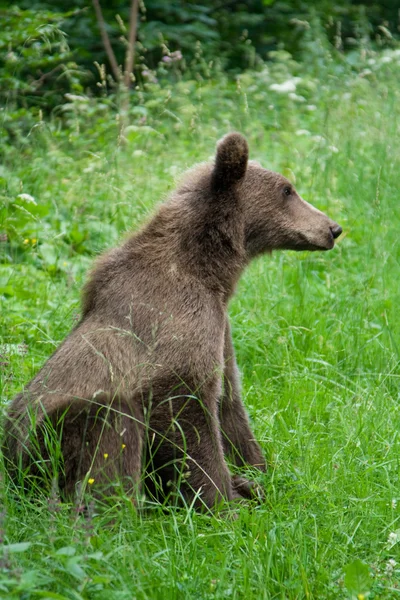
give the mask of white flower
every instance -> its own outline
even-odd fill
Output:
[[[318,108],[314,105],[307,105],[306,107],[308,111],[314,111]]]
[[[18,198],[25,201],[25,202],[30,203],[36,205],[36,201],[35,201],[34,197],[29,194],[25,193],[22,193],[17,196],[17,198]]]
[[[391,576],[393,573],[395,566],[396,568],[397,562],[393,559],[389,559],[386,565],[385,570],[385,574],[389,576]]]
[[[393,510],[396,509],[397,505],[397,499],[395,498],[393,498],[391,502],[391,506]]]
[[[332,145],[331,145],[327,148],[333,153],[337,153],[339,152],[338,148]]]
[[[389,549],[390,549],[397,544],[400,539],[400,530],[396,530],[395,532],[390,532],[388,538],[386,546],[388,550]]]
[[[301,102],[305,102],[306,100],[304,97],[293,92],[291,92],[288,94],[291,99],[295,101]]]
[[[280,84],[278,83],[274,83],[269,86],[269,89],[275,91],[279,93],[284,93],[295,92],[296,88],[296,83],[295,79],[290,79]]]
[[[326,141],[324,137],[319,135],[316,135],[312,137],[312,139],[314,142],[321,143],[321,144]]]
[[[392,62],[392,57],[390,56],[383,56],[380,60],[381,63],[383,64]]]

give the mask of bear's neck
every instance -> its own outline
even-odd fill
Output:
[[[161,263],[170,261],[178,265],[183,270],[198,279],[204,285],[220,296],[224,302],[228,301],[235,291],[235,287],[247,261],[244,243],[245,236],[243,216],[239,206],[234,207],[230,205],[225,212],[220,205],[216,211],[211,205],[196,206],[196,210],[191,209],[190,205],[170,203],[162,206],[157,214],[142,232],[142,241],[144,237],[152,247],[152,255],[156,249]]]

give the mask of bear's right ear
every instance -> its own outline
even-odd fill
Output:
[[[249,150],[246,139],[239,133],[233,132],[225,136],[218,142],[214,168],[212,175],[213,184],[219,191],[230,187],[244,177],[247,167]]]

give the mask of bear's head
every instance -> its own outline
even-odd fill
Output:
[[[249,258],[266,251],[277,249],[304,250],[328,250],[333,248],[335,239],[342,233],[342,228],[322,212],[315,208],[300,197],[291,183],[282,175],[265,169],[256,162],[248,161],[248,145],[244,137],[238,133],[230,133],[219,141],[212,175],[212,184],[216,192],[228,192],[236,196],[243,210],[246,252]]]

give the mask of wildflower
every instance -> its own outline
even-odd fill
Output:
[[[122,449],[125,449],[126,448],[126,444],[122,444]]]
[[[397,530],[397,531],[389,533],[389,534],[386,546],[388,550],[389,549],[390,549],[397,544],[400,539],[400,530]]]
[[[182,60],[183,57],[181,51],[179,50],[172,52],[168,55],[164,55],[162,58],[162,61],[166,63],[176,62],[180,60]]]
[[[29,240],[30,241],[28,237],[26,240],[25,238],[23,243],[26,245],[29,244]]]
[[[397,562],[393,559],[389,559],[386,565],[385,570],[385,574],[389,576],[391,576],[393,573],[395,566],[396,568]]]
[[[269,87],[270,90],[275,91],[279,93],[284,93],[295,92],[296,88],[296,81],[293,79],[284,82],[280,84],[278,83],[271,84]]]
[[[94,483],[95,479],[93,478],[89,478],[88,481],[89,485],[92,485]]]
[[[299,95],[293,92],[290,92],[288,95],[290,99],[291,99],[294,101],[301,102],[305,102],[306,100],[304,97],[304,96]]]
[[[170,56],[171,57],[173,61],[177,61],[182,60],[183,57],[181,51],[179,50],[172,52]]]
[[[25,193],[22,193],[18,195],[17,198],[25,201],[26,202],[31,203],[36,205],[36,201],[35,201],[34,197],[29,194]]]
[[[329,151],[330,149],[332,153],[337,153],[339,152],[338,148],[332,145],[328,147]]]
[[[37,243],[37,239],[36,238],[32,238],[31,242],[32,244],[33,245]]]
[[[397,507],[397,499],[395,498],[393,498],[391,502],[391,506],[394,511]]]
[[[106,459],[107,459],[109,455],[107,454],[109,453],[104,453],[103,455],[105,460]]]

